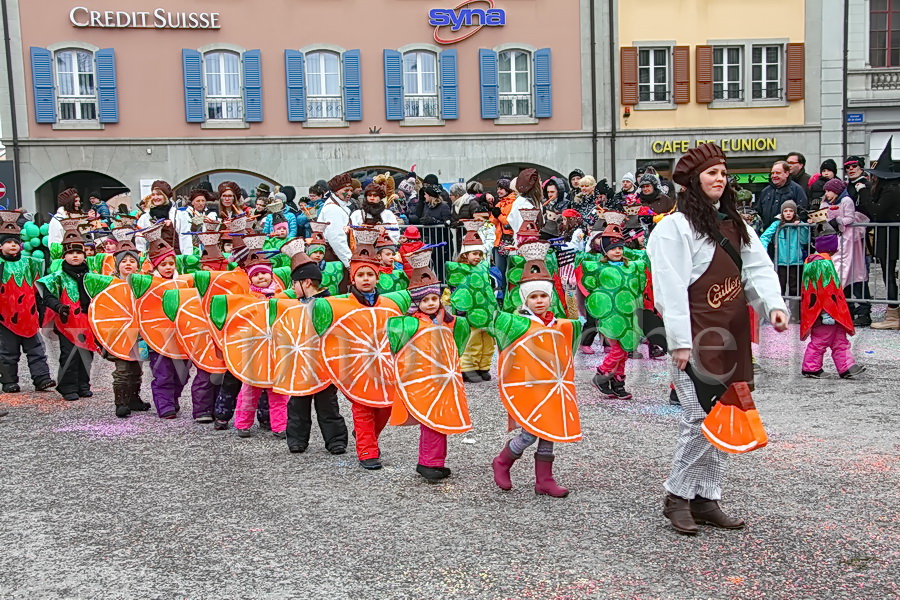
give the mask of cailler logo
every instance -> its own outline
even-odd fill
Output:
[[[466,0],[453,9],[432,9],[429,13],[429,25],[434,27],[434,40],[440,44],[453,44],[464,40],[474,35],[484,26],[496,27],[506,25],[506,15],[504,10],[494,8],[494,0]],[[481,5],[486,5],[487,8],[468,8],[472,4]],[[451,35],[442,34],[444,28],[449,28]],[[452,35],[460,31],[465,27],[463,34],[456,36]]]
[[[715,309],[719,308],[723,304],[736,299],[742,290],[742,285],[739,277],[730,277],[725,280],[724,284],[715,284],[710,287],[707,294],[707,299],[709,306]]]

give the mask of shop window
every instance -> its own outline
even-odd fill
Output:
[[[320,119],[343,120],[343,108],[341,72],[341,61],[340,56],[337,52],[325,51],[306,52],[305,58],[306,66],[307,118],[311,120]]]
[[[239,121],[243,120],[243,99],[241,85],[241,57],[237,52],[223,51],[214,51],[203,54],[205,83],[206,113],[207,120],[226,120]]]
[[[431,52],[417,51],[403,53],[404,118],[418,117],[433,118],[439,118],[439,107],[437,77],[437,55]]]
[[[671,102],[670,83],[670,64],[671,48],[638,48],[638,103],[667,103]]]
[[[900,67],[900,0],[870,0],[869,31],[869,66],[879,68],[895,68]]]
[[[56,73],[58,111],[60,122],[73,121],[94,121],[98,120],[97,109],[97,92],[95,84],[95,70],[94,53],[89,51],[77,49],[67,49],[56,52],[54,58]]]
[[[713,56],[713,100],[740,101],[744,100],[742,48],[737,46],[714,47],[712,52]]]
[[[531,53],[520,50],[507,50],[499,53],[498,71],[499,81],[499,117],[520,116],[532,116],[531,65]]]
[[[783,86],[782,67],[784,50],[782,45],[753,45],[752,50],[751,78],[752,100],[783,100]]]

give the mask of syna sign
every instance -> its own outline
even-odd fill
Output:
[[[494,0],[466,0],[453,9],[433,9],[429,11],[429,25],[434,26],[434,38],[437,43],[444,44],[450,44],[457,43],[470,37],[486,26],[493,27],[505,26],[506,22],[506,11],[494,7]],[[449,35],[445,32],[449,28]]]

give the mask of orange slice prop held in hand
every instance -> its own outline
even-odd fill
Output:
[[[188,356],[195,366],[209,373],[224,374],[227,370],[224,358],[221,351],[215,344],[207,322],[206,316],[203,312],[199,292],[194,288],[167,290],[163,296],[163,306],[165,314],[175,323],[175,334],[177,343],[184,353]]]
[[[390,421],[391,425],[406,425],[410,415],[418,422],[440,433],[447,435],[462,433],[472,429],[465,389],[460,371],[459,352],[453,329],[446,325],[427,323],[412,317],[391,318],[388,329],[392,349],[395,353],[394,362],[396,386],[399,398],[395,402]],[[402,343],[405,328],[411,336],[406,342]],[[464,337],[468,339],[468,327],[464,320]]]
[[[350,400],[369,406],[381,408],[391,407],[396,389],[387,330],[387,319],[400,315],[401,311],[396,303],[382,295],[375,307],[363,307],[353,297],[316,299],[313,316],[317,331],[322,331],[321,346],[330,379]]]
[[[303,304],[298,301],[283,300],[278,303],[278,312],[271,329],[273,359],[272,364],[273,392],[294,396],[305,396],[314,394],[327,388],[331,383],[321,350],[321,340],[313,325],[311,304]]]
[[[499,312],[490,330],[502,348],[498,365],[501,399],[509,414],[522,429],[542,439],[554,442],[575,442],[582,438],[574,380],[573,339],[578,339],[575,322],[558,319],[551,328],[517,315]]]
[[[161,355],[174,359],[187,359],[188,355],[179,347],[175,334],[175,325],[163,309],[163,295],[167,290],[182,288],[188,286],[186,280],[182,278],[168,279],[142,274],[132,274],[128,280],[135,298],[136,314],[141,336],[150,348]]]
[[[89,274],[85,276],[85,287],[92,299],[88,312],[88,316],[91,328],[98,342],[112,355],[119,359],[133,361],[138,359],[137,345],[139,334],[139,328],[135,314],[134,299],[130,286],[123,280],[109,276]]]
[[[748,384],[744,382],[737,382],[732,384],[716,403],[702,423],[702,431],[711,444],[722,451],[737,454],[747,452],[767,446],[768,438],[752,398]]]

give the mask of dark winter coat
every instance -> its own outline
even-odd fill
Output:
[[[783,186],[777,189],[771,182],[760,194],[756,209],[762,220],[763,227],[767,228],[781,212],[781,205],[788,200],[792,200],[798,205],[798,213],[801,219],[805,219],[805,213],[809,206],[806,192],[795,181],[790,180]]]
[[[879,180],[872,188],[868,187],[860,189],[858,203],[859,211],[868,216],[875,223],[900,223],[900,181],[892,180]],[[894,227],[876,227],[875,232],[875,239],[873,253],[881,262],[900,259],[900,231]]]
[[[418,207],[419,222],[423,225],[444,225],[451,219],[451,210],[449,204],[443,201],[434,206],[427,202],[420,201]]]
[[[810,175],[803,169],[795,175],[791,175],[790,179],[798,184],[807,196],[809,197],[810,186],[809,185]]]

